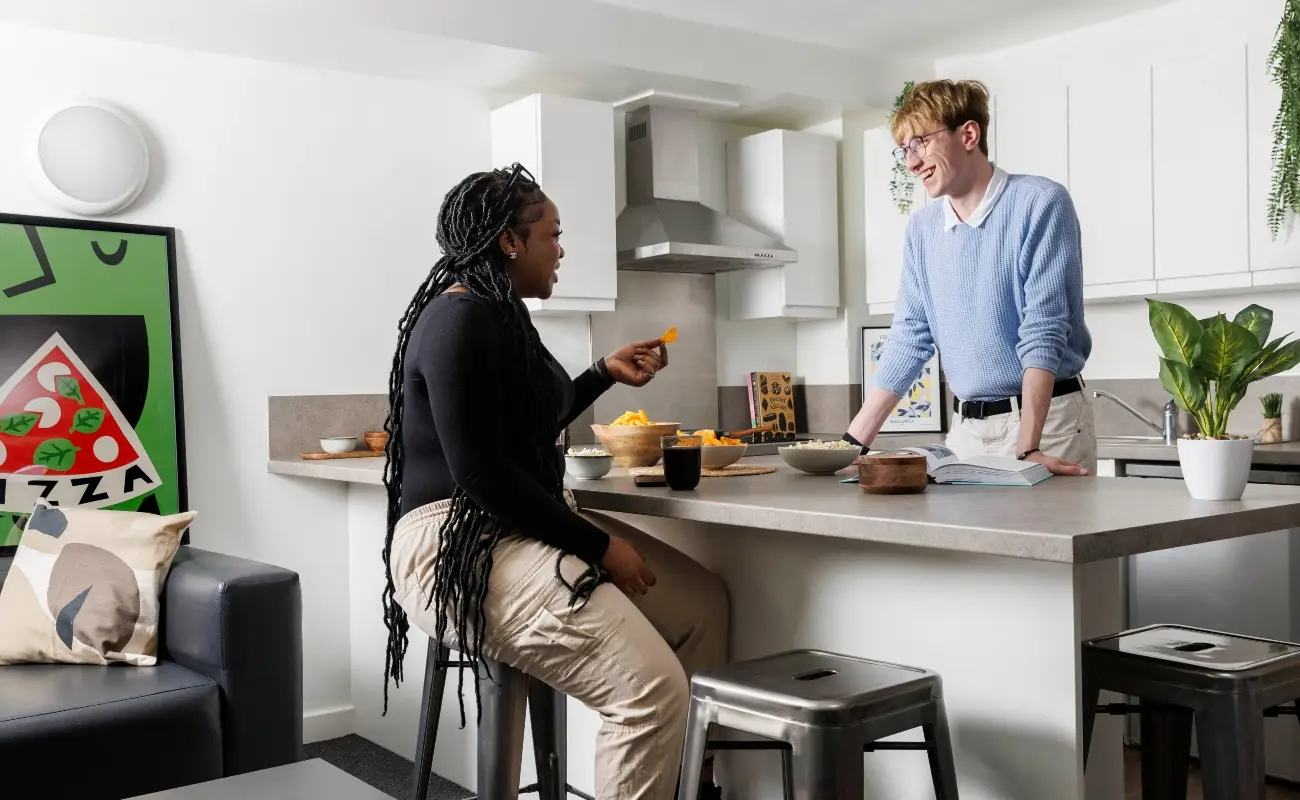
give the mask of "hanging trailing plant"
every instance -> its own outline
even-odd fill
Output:
[[[914,179],[905,161],[895,160],[892,171],[889,185],[892,199],[900,214],[907,214],[911,208],[915,186]],[[907,81],[895,99],[889,117],[891,123],[914,86],[915,81]]]
[[[1300,0],[1286,0],[1284,12],[1278,26],[1274,43],[1268,57],[1268,69],[1273,81],[1281,90],[1280,105],[1272,127],[1273,141],[1272,152],[1273,174],[1267,209],[1267,218],[1271,236],[1275,239],[1288,212],[1300,212]]]

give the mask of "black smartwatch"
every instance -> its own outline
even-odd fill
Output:
[[[843,435],[841,440],[857,446],[860,448],[860,455],[865,455],[870,452],[869,447],[858,441],[847,432]]]

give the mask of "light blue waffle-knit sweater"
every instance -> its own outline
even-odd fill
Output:
[[[1080,375],[1091,350],[1091,337],[1083,318],[1081,232],[1072,200],[1064,187],[1046,178],[1012,174],[985,219],[977,228],[963,222],[945,230],[946,199],[918,211],[907,228],[901,281],[891,330],[874,377],[874,384],[904,397],[937,346],[942,370],[954,394],[961,400],[996,400],[1020,394],[1024,369],[1039,368],[1054,373],[1058,379]]]

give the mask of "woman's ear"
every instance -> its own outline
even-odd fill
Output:
[[[519,250],[520,244],[519,240],[515,233],[508,228],[502,232],[498,238],[498,244],[503,254],[508,258]]]

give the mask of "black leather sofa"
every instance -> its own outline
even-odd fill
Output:
[[[159,660],[156,667],[56,665],[0,665],[0,797],[85,798],[125,798],[298,761],[302,758],[302,667],[301,600],[298,574],[281,568],[185,546],[179,549],[163,594]],[[7,575],[12,558],[0,556],[0,585]]]

